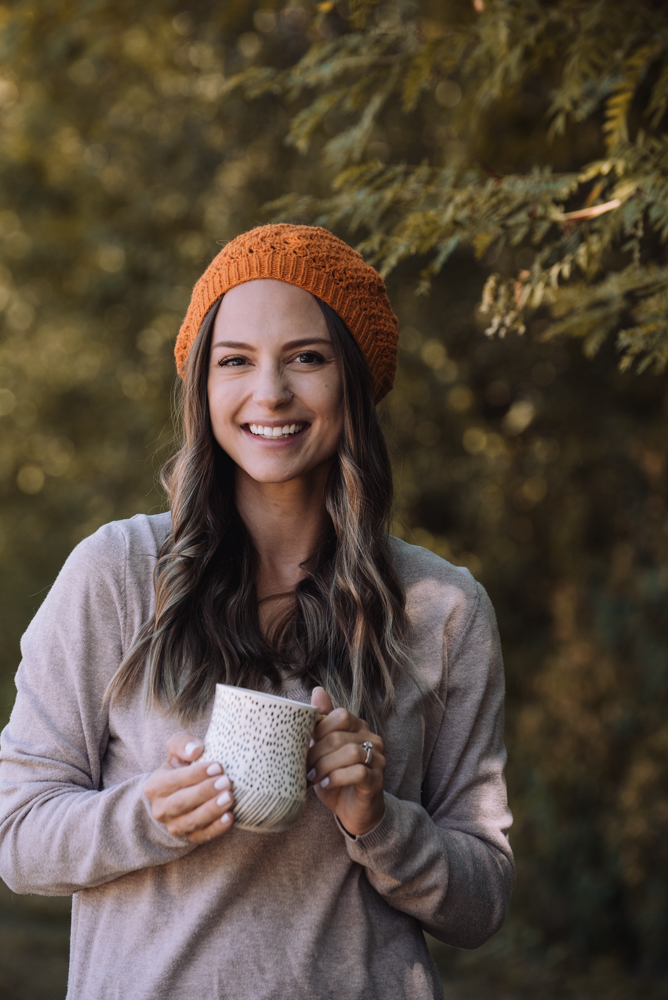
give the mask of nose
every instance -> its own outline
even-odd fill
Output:
[[[268,410],[276,410],[290,403],[294,395],[289,386],[287,377],[282,365],[274,363],[268,363],[265,365],[261,364],[257,366],[253,397],[254,402]]]

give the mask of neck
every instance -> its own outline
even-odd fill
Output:
[[[259,601],[271,595],[291,591],[306,574],[309,562],[326,532],[329,520],[325,505],[325,486],[331,463],[326,463],[303,477],[283,483],[261,483],[253,479],[237,467],[235,481],[235,499],[238,511],[250,535],[259,559],[256,587]]]

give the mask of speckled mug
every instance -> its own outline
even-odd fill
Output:
[[[242,829],[263,832],[277,832],[287,830],[299,819],[306,792],[306,756],[319,711],[317,707],[285,698],[229,685],[217,684],[212,716],[205,739],[205,748],[201,759],[220,762],[233,783],[235,825]]]

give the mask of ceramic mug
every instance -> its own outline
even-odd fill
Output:
[[[317,707],[278,696],[228,685],[217,684],[212,716],[205,739],[205,748],[201,759],[220,762],[233,784],[235,825],[241,829],[265,832],[285,831],[299,819],[306,792],[306,758],[319,711]]]

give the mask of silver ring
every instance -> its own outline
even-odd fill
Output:
[[[365,766],[369,766],[371,762],[373,754],[373,746],[372,742],[368,741],[364,741],[362,744],[362,749],[366,752],[366,756],[364,762]]]

